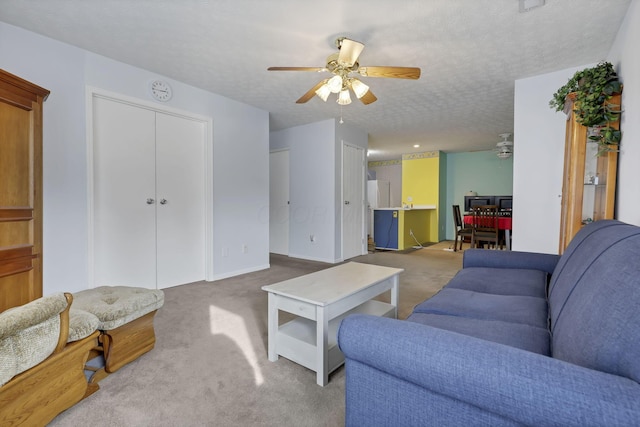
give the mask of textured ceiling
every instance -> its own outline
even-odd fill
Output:
[[[323,0],[0,0],[0,20],[269,111],[272,131],[340,116],[369,133],[370,160],[399,158],[402,153],[436,150],[452,152],[494,149],[500,133],[513,131],[514,80],[605,59],[631,0],[546,0],[545,6],[520,14],[518,0]],[[326,104],[316,97],[304,105],[294,102],[327,75],[308,72],[268,72],[267,66],[324,66],[326,57],[336,51],[334,40],[342,35],[366,44],[359,61],[361,65],[416,66],[423,70],[419,80],[361,77],[379,100],[366,106],[356,101],[342,108],[330,97]]]

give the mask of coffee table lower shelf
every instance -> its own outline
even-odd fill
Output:
[[[276,338],[277,353],[282,356],[311,370],[316,371],[318,366],[317,355],[317,327],[315,321],[304,318],[297,318],[280,326]],[[328,348],[326,357],[328,357],[328,373],[332,372],[344,363],[344,357],[337,344],[337,331],[340,323],[346,316],[356,313],[368,314],[393,318],[395,317],[395,306],[376,300],[370,300],[329,321],[328,336]]]

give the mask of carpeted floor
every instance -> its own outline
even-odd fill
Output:
[[[210,283],[201,282],[165,289],[165,304],[155,317],[157,341],[153,350],[101,381],[99,391],[58,416],[50,425],[55,426],[257,426],[340,426],[344,424],[344,366],[332,373],[328,386],[317,386],[315,373],[282,357],[276,363],[267,360],[267,294],[261,290],[261,286],[333,266],[328,264],[271,255],[270,269]],[[448,251],[453,242],[442,243],[406,253],[376,252],[350,260],[360,262],[404,268],[405,272],[400,276],[399,318],[405,319],[415,305],[436,292],[461,268],[462,253]],[[380,298],[388,300],[388,294]]]

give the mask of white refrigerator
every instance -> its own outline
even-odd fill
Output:
[[[381,208],[386,208],[390,207],[390,182],[381,180],[369,180],[367,183],[367,195],[369,215],[368,218],[368,235],[375,239],[373,229],[374,231],[374,209]]]

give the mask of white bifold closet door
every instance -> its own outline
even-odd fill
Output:
[[[94,285],[124,285],[151,288],[163,288],[205,279],[205,219],[204,215],[205,139],[205,125],[201,122],[109,99],[95,97],[93,105],[93,267]]]

